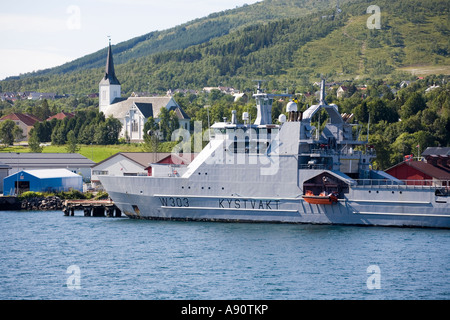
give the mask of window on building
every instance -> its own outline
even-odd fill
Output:
[[[95,175],[108,175],[108,171],[102,170],[93,170],[92,174]]]
[[[138,132],[138,124],[136,120],[133,120],[132,123],[132,129],[131,127],[132,132]]]

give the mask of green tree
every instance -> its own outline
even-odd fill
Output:
[[[160,122],[160,124],[159,122],[161,132],[165,141],[170,141],[172,136],[172,134],[175,130],[179,128],[179,123],[175,111],[170,111],[165,108],[162,108],[160,114],[159,113]]]
[[[93,124],[87,124],[83,126],[82,126],[79,131],[79,142],[83,144],[88,144],[95,143],[94,141],[94,137],[96,129],[95,125]]]
[[[50,142],[53,128],[53,125],[56,125],[56,118],[55,120],[50,122],[48,121],[40,122],[36,122],[33,128],[33,129],[38,137],[40,142]]]
[[[63,125],[62,121],[58,121],[57,125],[56,126],[53,130],[51,136],[51,140],[52,144],[57,145],[64,145],[66,141],[66,138],[64,124]]]
[[[147,152],[157,152],[160,140],[160,134],[158,126],[155,122],[152,116],[147,121],[144,126],[144,143],[143,150]]]
[[[31,150],[31,152],[36,153],[42,153],[43,149],[42,145],[41,147],[40,145],[40,141],[36,130],[34,129],[32,129],[28,140],[28,144]]]
[[[107,137],[106,141],[109,145],[118,143],[119,135],[122,128],[122,124],[121,124],[120,120],[116,119],[111,116],[106,119],[105,123],[107,131]]]
[[[44,120],[48,119],[51,115],[51,113],[48,102],[46,99],[43,99],[41,105],[36,107],[35,110],[35,112],[33,114],[37,117],[42,120]]]
[[[0,139],[1,143],[5,146],[13,145],[15,140],[20,140],[18,139],[22,138],[23,130],[18,126],[11,120],[5,120],[0,123]]]
[[[404,105],[401,107],[400,114],[403,120],[411,116],[416,114],[420,111],[425,109],[426,108],[426,104],[425,100],[420,93],[414,92],[407,99]]]
[[[369,117],[369,112],[366,100],[364,100],[361,104],[357,105],[353,110],[353,112],[357,120],[364,123],[368,123]]]
[[[66,149],[68,153],[77,153],[80,149],[77,143],[77,139],[73,130],[72,130],[68,132],[67,136],[67,140]]]

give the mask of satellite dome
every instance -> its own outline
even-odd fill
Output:
[[[288,120],[287,119],[286,115],[282,114],[281,113],[278,119],[278,120],[280,123],[284,123]]]
[[[291,101],[287,104],[286,109],[286,111],[289,112],[296,112],[298,111],[298,107],[296,103],[292,101]]]

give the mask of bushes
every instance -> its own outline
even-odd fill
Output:
[[[30,191],[24,192],[18,196],[19,201],[31,199],[34,198],[43,198],[49,196],[53,195],[52,194],[39,192]]]
[[[37,198],[44,198],[57,197],[62,200],[70,200],[89,199],[93,199],[97,200],[106,199],[109,197],[108,193],[102,191],[98,192],[94,197],[94,193],[88,192],[84,193],[77,190],[69,190],[71,191],[66,191],[55,193],[48,193],[29,191],[23,193],[18,196],[19,201],[26,200]]]
[[[61,199],[65,200],[84,199],[90,199],[93,197],[92,193],[83,193],[77,190],[69,190],[71,191],[55,193],[57,194],[55,195],[57,196]]]

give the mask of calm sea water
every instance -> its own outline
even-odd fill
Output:
[[[0,212],[0,299],[46,299],[103,299],[198,300],[249,299],[253,300],[354,299],[450,299],[450,230],[300,225],[138,221],[121,218],[103,218],[83,217],[81,212],[77,212],[75,217],[66,217],[59,211],[49,212]]]

